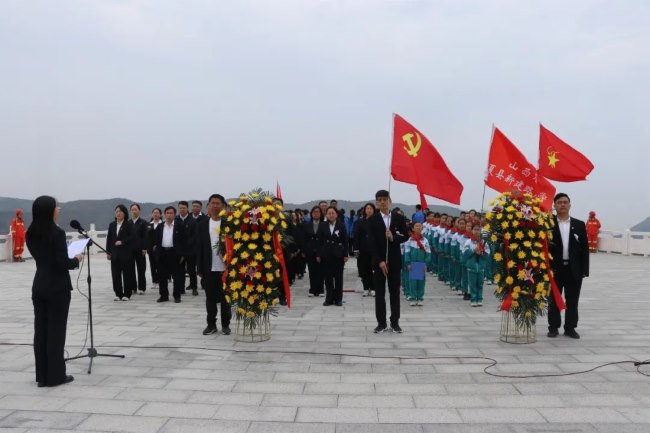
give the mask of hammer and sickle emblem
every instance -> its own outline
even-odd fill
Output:
[[[413,134],[414,133],[408,133],[401,136],[406,145],[404,148],[409,156],[416,157],[417,156],[422,144],[421,136],[417,133]],[[417,139],[416,143],[414,146],[412,139],[415,136]]]

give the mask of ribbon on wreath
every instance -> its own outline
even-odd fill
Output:
[[[547,269],[547,275],[549,275],[549,278],[552,292],[555,304],[560,312],[566,309],[566,305],[563,299],[553,275],[550,264],[550,256],[548,248],[548,244],[547,239],[543,239],[543,250],[545,257],[545,262]]]
[[[290,309],[291,305],[291,297],[290,286],[287,273],[285,259],[283,254],[278,230],[273,234],[274,247],[275,253],[279,259],[281,270],[283,283],[287,305]]]
[[[225,241],[226,251],[224,261],[225,266],[225,270],[222,274],[222,281],[225,285],[228,275],[230,266],[230,262],[233,254],[234,244],[232,238],[228,236],[229,237],[225,237]]]
[[[498,311],[510,311],[511,306],[512,302],[512,290],[510,287],[508,293],[507,293]],[[507,269],[508,257],[508,249],[509,243],[507,239],[504,239],[504,253],[503,257],[504,269]]]

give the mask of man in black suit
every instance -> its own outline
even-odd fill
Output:
[[[555,224],[553,231],[553,239],[549,249],[553,258],[551,266],[555,280],[560,291],[564,291],[566,306],[564,330],[564,335],[578,340],[580,336],[575,330],[578,323],[578,304],[582,283],[582,279],[589,276],[589,250],[585,222],[568,216],[571,205],[569,196],[564,193],[558,193],[554,199],[554,206],[556,211]],[[561,323],[561,316],[551,293],[549,297],[548,324],[549,328],[548,337],[556,337]]]
[[[202,202],[198,200],[194,200],[192,203],[192,210],[191,215],[195,220],[197,224],[198,225],[202,220],[206,219],[210,216],[205,214],[202,211]]]
[[[214,194],[209,197],[208,206],[209,218],[205,218],[198,224],[197,247],[196,253],[197,261],[197,272],[206,295],[207,326],[203,331],[203,335],[210,335],[219,332],[216,324],[217,308],[217,302],[221,307],[221,317],[222,333],[228,336],[231,332],[229,326],[231,318],[231,306],[226,300],[223,288],[223,273],[226,269],[220,248],[221,212],[225,207],[225,198],[219,194]]]
[[[388,287],[391,311],[390,324],[393,332],[402,333],[402,329],[399,325],[400,311],[401,252],[400,245],[408,239],[405,218],[398,213],[390,211],[391,198],[388,191],[381,190],[376,193],[376,200],[378,212],[368,219],[367,226],[367,241],[371,254],[374,272],[375,309],[378,326],[374,329],[374,333],[381,333],[387,329],[386,316],[386,303],[385,299],[386,281],[388,281]]]
[[[175,303],[181,303],[181,293],[184,287],[185,277],[184,263],[187,251],[186,236],[186,231],[182,223],[176,219],[176,209],[172,206],[168,206],[165,210],[165,224],[159,224],[156,230],[157,234],[157,240],[155,248],[158,255],[159,275],[159,289],[160,297],[156,302],[165,302],[169,301],[168,283],[170,276],[173,278],[173,297]]]
[[[198,296],[196,265],[196,243],[197,223],[196,219],[190,216],[189,211],[189,206],[187,201],[179,201],[178,205],[179,211],[176,220],[185,227],[186,233],[186,241],[187,253],[185,262],[183,265],[184,270],[183,273],[184,276],[186,271],[189,276],[190,283],[187,289],[191,289],[193,296]],[[185,288],[183,288],[180,293],[185,295]]]
[[[132,244],[134,258],[137,275],[137,289],[140,295],[144,294],[146,290],[146,255],[147,251],[146,246],[147,230],[148,224],[144,219],[140,218],[140,204],[134,203],[130,206],[131,220],[134,226],[134,236]]]

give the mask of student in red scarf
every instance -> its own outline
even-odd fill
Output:
[[[423,305],[424,289],[425,284],[426,266],[430,259],[431,251],[429,244],[426,238],[422,236],[423,224],[416,221],[413,226],[413,232],[409,239],[404,244],[404,262],[409,272],[408,285],[406,293],[411,306]]]

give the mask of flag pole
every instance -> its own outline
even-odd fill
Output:
[[[486,170],[483,185],[484,183],[483,190],[482,201],[481,210],[481,214],[483,214],[484,210],[484,203],[486,191],[487,183],[487,178],[489,175],[489,168],[490,154],[491,146],[493,141],[495,126],[493,122],[492,124],[492,128],[491,132],[490,145],[488,152],[488,160],[486,166]]]

